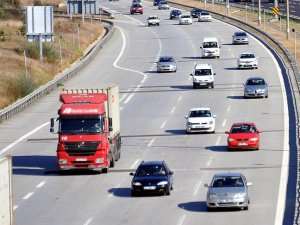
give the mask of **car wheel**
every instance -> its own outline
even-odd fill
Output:
[[[266,95],[265,98],[268,98],[268,95]]]
[[[169,188],[165,193],[165,195],[168,195],[168,197],[171,193]]]
[[[248,205],[247,207],[243,207],[242,209],[244,210],[248,210]]]
[[[193,89],[196,89],[197,86],[194,84],[193,85]]]
[[[209,212],[213,211],[213,208],[207,206],[207,211]]]
[[[215,130],[214,130],[210,133],[215,133]]]
[[[211,83],[211,87],[213,90],[214,86],[214,83]]]
[[[233,150],[231,148],[227,147],[227,150],[229,151]]]
[[[136,197],[137,195],[137,193],[132,190],[131,191],[131,195],[132,197]]]
[[[244,95],[244,99],[247,99],[248,97]]]
[[[101,172],[106,174],[107,172],[108,174],[109,169],[107,168],[103,168]]]
[[[148,22],[148,26],[151,26],[150,22],[149,24]]]
[[[161,26],[160,25],[158,22],[157,26]]]

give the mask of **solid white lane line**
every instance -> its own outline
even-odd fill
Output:
[[[140,159],[137,159],[132,165],[130,168],[130,169],[134,169],[137,164],[139,163]]]
[[[181,215],[181,216],[178,221],[177,224],[178,225],[182,225],[186,217],[186,215],[185,214]]]
[[[29,193],[22,198],[25,200],[26,200],[30,198],[34,193],[35,192],[31,192]]]
[[[0,151],[0,155],[4,153],[22,141],[31,135],[35,133],[44,127],[50,124],[50,122],[47,122],[39,126],[33,130],[23,136],[12,143]]]
[[[222,123],[222,127],[224,127],[225,126],[227,121],[226,120],[225,118]]]
[[[47,182],[44,181],[40,182],[37,186],[36,184],[36,188],[40,188]]]
[[[149,147],[152,146],[153,142],[154,144],[155,138],[153,138],[148,144],[147,146]]]
[[[215,145],[219,145],[220,144],[221,136],[218,136],[217,140],[215,144]]]
[[[89,218],[84,224],[84,225],[88,225],[92,222],[93,218]]]
[[[13,206],[13,210],[15,210],[19,207],[16,205],[15,205]]]
[[[228,106],[226,111],[229,112],[231,109],[231,105]]]
[[[165,124],[166,126],[166,121],[164,121],[160,128],[164,128]]]
[[[115,192],[115,190],[113,191],[109,194],[108,194],[107,198],[108,196],[109,198],[113,196]],[[115,189],[119,188],[121,184],[118,184],[118,185],[113,188]]]
[[[196,185],[194,189],[194,196],[196,196],[199,190],[202,183],[202,181],[199,181]]]
[[[179,96],[178,99],[178,101],[181,101],[182,100],[182,96]]]
[[[173,114],[176,108],[177,107],[173,107],[170,113],[171,114]]]

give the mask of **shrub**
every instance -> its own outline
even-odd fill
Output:
[[[5,41],[6,39],[5,32],[2,30],[0,30],[0,41]]]
[[[26,74],[21,74],[23,75],[15,76],[11,77],[8,81],[8,82],[10,89],[10,96],[11,96],[16,100],[20,98],[22,98],[31,93],[37,88],[37,85],[30,74],[27,76],[24,75]]]
[[[59,53],[58,50],[54,48],[52,44],[48,43],[43,43],[43,55],[44,57],[47,61],[48,62],[53,64],[57,62],[58,62],[60,55],[59,57]]]
[[[33,5],[36,6],[43,6],[43,2],[42,4],[41,0],[34,0]]]

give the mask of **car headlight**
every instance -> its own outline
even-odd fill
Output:
[[[255,138],[251,138],[248,140],[253,141],[257,141],[258,139],[256,136]]]
[[[212,81],[214,79],[211,77],[209,77],[209,81]]]
[[[160,181],[162,182],[158,182],[157,185],[161,185],[161,186],[169,184],[168,183],[168,181]]]
[[[231,142],[235,141],[235,139],[233,138],[228,138],[228,141]]]
[[[133,181],[132,186],[141,186],[143,185],[139,182],[134,182]]]
[[[238,193],[234,196],[237,198],[241,198],[245,197],[246,194],[243,192],[239,193]]]
[[[193,78],[193,81],[196,82],[197,82],[197,78]]]
[[[194,123],[190,122],[187,122],[188,125],[192,125]]]
[[[95,163],[104,163],[104,158],[96,158]]]
[[[67,159],[59,159],[58,162],[58,164],[67,164]]]
[[[209,121],[210,126],[212,123],[213,125],[213,121]]]

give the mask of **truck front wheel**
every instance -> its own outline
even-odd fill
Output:
[[[104,173],[108,173],[108,168],[103,168],[101,172]]]

